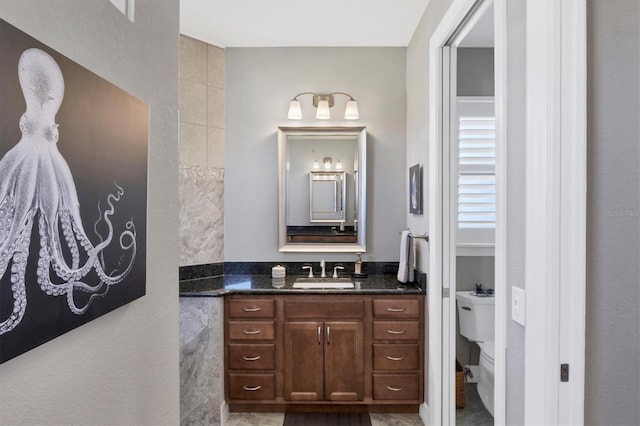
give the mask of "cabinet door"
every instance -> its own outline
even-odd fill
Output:
[[[364,361],[363,346],[364,346],[362,322],[349,322],[333,321],[324,323],[325,329],[325,399],[336,401],[357,401],[363,399],[363,389],[364,373],[363,369]]]
[[[284,367],[285,385],[285,399],[300,401],[314,401],[323,399],[323,322],[306,321],[304,322],[284,322],[284,347],[285,363]]]

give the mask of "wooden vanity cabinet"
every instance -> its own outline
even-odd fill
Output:
[[[225,300],[225,355],[226,377],[225,384],[227,399],[232,400],[251,401],[258,400],[273,400],[276,394],[275,347],[276,326],[275,315],[275,298],[237,298]]]
[[[376,411],[376,405],[385,410],[415,411],[423,401],[424,325],[424,295],[357,295],[296,294],[260,296],[231,295],[225,297],[225,392],[231,411],[283,411],[296,406],[300,409],[331,409],[331,405],[366,405],[370,411]]]
[[[285,367],[284,371],[285,387],[285,399],[293,401],[363,401],[363,376],[364,354],[363,323],[354,321],[285,321],[284,328]]]
[[[423,399],[423,385],[424,333],[423,308],[420,298],[397,298],[382,296],[373,300],[373,357],[372,388],[374,401],[406,401]]]

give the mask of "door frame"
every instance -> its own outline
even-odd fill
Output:
[[[586,243],[586,0],[564,0],[560,2],[547,1],[526,2],[526,177],[525,200],[527,206],[534,206],[539,214],[529,216],[525,222],[525,279],[526,299],[524,424],[584,424]],[[568,382],[560,382],[560,364],[568,364],[570,374]]]
[[[505,424],[506,366],[506,147],[506,0],[462,0],[453,2],[430,39],[429,48],[429,115],[430,131],[429,156],[430,183],[429,196],[429,233],[430,237],[428,294],[429,324],[428,402],[429,410],[429,425],[444,425],[455,424],[455,347],[456,323],[455,244],[451,240],[452,231],[453,187],[449,174],[450,166],[449,134],[450,114],[455,98],[451,88],[456,86],[450,78],[451,50],[462,40],[465,30],[458,32],[462,25],[472,23],[489,5],[494,4],[494,37],[496,132],[496,212],[495,277],[496,330],[495,337],[495,424]]]
[[[561,2],[526,2],[526,94],[526,205],[542,208],[543,213],[525,216],[525,276],[527,323],[525,327],[524,424],[582,424],[584,419],[584,391],[586,222],[586,0],[568,0]],[[455,414],[452,396],[454,369],[450,354],[452,329],[455,325],[455,296],[447,297],[453,283],[445,282],[451,262],[448,240],[449,205],[442,192],[449,178],[444,175],[442,142],[444,133],[443,82],[444,47],[468,14],[481,0],[461,0],[453,2],[430,39],[429,48],[429,108],[430,236],[428,297],[429,319],[428,403],[430,424],[452,424]],[[507,0],[494,0],[496,131],[496,284],[495,425],[506,425],[506,335],[508,306],[506,277],[507,253],[506,227],[507,117],[506,91],[507,73]],[[560,383],[560,363],[570,364],[571,377],[568,383]]]

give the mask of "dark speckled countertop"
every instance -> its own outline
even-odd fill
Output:
[[[394,294],[398,295],[405,294],[426,294],[424,289],[412,283],[404,284],[398,281],[395,275],[372,275],[367,278],[353,279],[356,289],[292,289],[293,282],[302,276],[297,275],[287,276],[284,285],[267,275],[224,275],[179,281],[179,297],[217,297],[229,294]]]

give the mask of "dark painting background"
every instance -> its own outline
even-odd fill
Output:
[[[84,230],[93,244],[97,245],[99,241],[92,228],[99,216],[98,202],[104,211],[108,194],[116,192],[115,182],[124,189],[124,195],[114,204],[115,212],[111,219],[114,229],[110,250],[105,251],[105,261],[113,269],[124,253],[124,263],[130,256],[119,248],[119,237],[127,220],[133,219],[137,235],[137,252],[133,268],[124,281],[110,287],[106,296],[94,299],[88,311],[82,315],[75,315],[69,310],[65,296],[47,296],[36,283],[36,270],[39,247],[36,222],[33,227],[26,281],[27,305],[24,318],[13,330],[0,336],[0,363],[12,358],[134,300],[145,294],[146,262],[147,159],[149,118],[148,105],[0,19],[0,159],[19,142],[21,135],[18,122],[26,107],[18,79],[18,61],[23,51],[33,47],[41,49],[52,56],[62,71],[65,84],[65,95],[55,121],[59,124],[58,149],[69,165],[77,191]],[[8,270],[0,280],[0,321],[5,320],[14,306]],[[94,274],[89,274],[93,285],[97,282]]]

